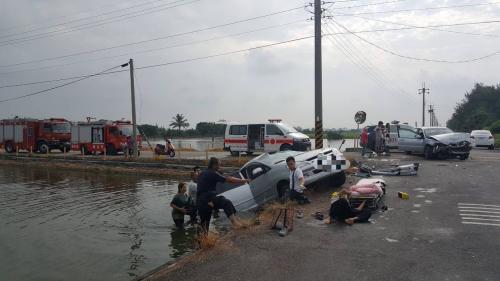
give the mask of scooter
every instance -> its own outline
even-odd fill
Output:
[[[176,153],[175,152],[175,148],[171,141],[170,140],[166,140],[166,145],[158,144],[156,146],[154,150],[154,153],[157,155],[167,155],[171,157],[171,158],[175,157]]]

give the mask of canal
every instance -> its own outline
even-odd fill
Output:
[[[177,190],[177,181],[159,178],[130,176],[107,174],[95,174],[36,168],[0,166],[0,280],[130,280],[182,255],[193,251],[193,229],[181,231],[174,229],[171,217],[170,201]]]

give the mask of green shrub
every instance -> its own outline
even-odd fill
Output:
[[[498,120],[494,122],[489,126],[490,131],[495,134],[500,134],[500,120]]]

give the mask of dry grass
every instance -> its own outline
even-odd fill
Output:
[[[199,151],[193,148],[189,148],[185,147],[187,148],[181,147],[183,148],[176,148],[176,151],[185,152],[196,152]]]
[[[197,239],[201,249],[204,250],[212,248],[216,245],[218,240],[220,239],[220,235],[213,232],[208,232],[207,234],[201,233]]]
[[[298,205],[298,203],[293,201],[288,201],[285,203],[281,203],[276,201],[266,204],[258,214],[257,217],[258,221],[260,221],[261,225],[270,225],[272,221],[274,211],[279,209],[282,208],[290,208],[295,209]]]

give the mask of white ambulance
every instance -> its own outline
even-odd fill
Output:
[[[280,119],[270,119],[268,123],[259,123],[255,124],[241,123],[228,123],[226,129],[224,143],[224,149],[231,152],[232,155],[236,156],[243,152],[250,155],[254,152],[272,152],[288,150],[305,151],[311,149],[311,142],[308,136],[302,133],[298,132],[292,127],[282,123]]]

